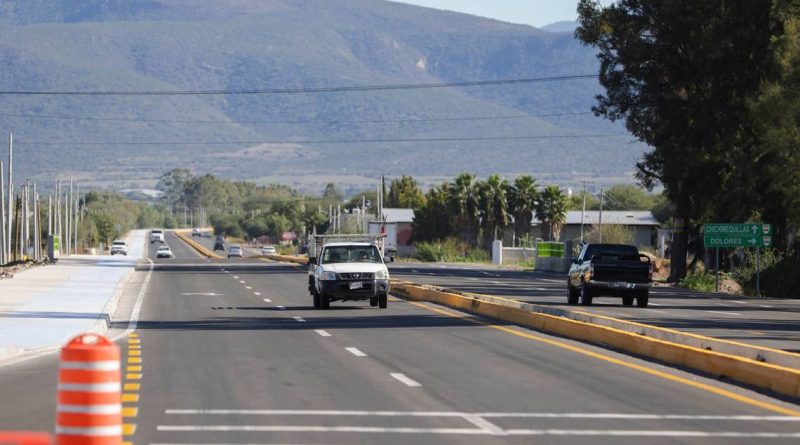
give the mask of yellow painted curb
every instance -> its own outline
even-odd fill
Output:
[[[204,256],[208,258],[218,259],[222,259],[223,257],[208,249],[190,238],[183,233],[178,231],[174,231],[175,235],[185,243],[194,249],[199,253]]]
[[[308,259],[304,257],[291,256],[287,255],[265,255],[265,257],[275,261],[288,262],[305,265],[308,264]]]
[[[776,392],[791,397],[800,398],[800,370],[764,363],[758,361],[656,339],[617,329],[551,315],[532,312],[518,308],[505,306],[410,284],[395,282],[392,287],[392,293],[413,300],[430,302],[474,313],[574,339],[607,346],[674,365],[685,367],[712,375]]]

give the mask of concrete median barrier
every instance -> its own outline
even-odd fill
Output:
[[[521,303],[510,300],[500,301],[490,301],[484,298],[461,295],[430,287],[403,282],[392,282],[392,294],[411,300],[430,302],[501,320],[569,338],[618,349],[632,354],[691,369],[715,376],[775,392],[782,395],[800,399],[800,369],[756,360],[745,357],[668,341],[621,329],[573,319],[563,316],[531,311]]]
[[[216,259],[220,259],[224,258],[224,257],[214,252],[191,238],[185,234],[187,232],[180,230],[174,231],[175,235],[185,243],[191,247],[196,251],[202,255],[208,258]]]

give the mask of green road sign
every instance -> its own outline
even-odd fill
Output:
[[[705,247],[719,247],[723,248],[730,247],[750,248],[759,247],[770,247],[772,244],[772,225],[759,223],[739,224],[716,224],[706,224],[703,230]]]

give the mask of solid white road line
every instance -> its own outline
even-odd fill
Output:
[[[391,373],[390,376],[410,387],[421,387],[422,385],[418,382],[408,377],[404,374],[400,373]]]
[[[760,307],[765,308],[773,308],[773,306],[765,305],[760,305]]]
[[[304,322],[307,321],[303,318],[299,316],[295,316],[292,318],[298,322]]]
[[[357,357],[367,357],[367,354],[354,347],[346,347],[345,349]]]
[[[482,430],[487,434],[494,435],[507,435],[503,429],[497,425],[479,416],[473,415],[466,415],[462,417],[470,423],[476,426]]]
[[[315,330],[314,332],[323,337],[331,337],[332,335],[326,331],[324,330]]]
[[[264,298],[263,301],[267,303],[271,303],[273,301],[270,299]]]
[[[394,428],[355,426],[303,426],[281,425],[271,426],[259,425],[157,425],[157,431],[170,432],[314,432],[369,433],[422,434],[434,434],[491,435],[495,434],[482,429],[462,428],[420,428],[400,427]],[[505,435],[532,436],[591,436],[624,437],[727,438],[766,438],[791,439],[800,438],[800,433],[746,432],[704,431],[684,431],[676,430],[672,431],[636,430],[578,430],[544,429],[539,430],[529,429],[502,430]],[[201,445],[184,443],[180,444],[152,443],[150,445]],[[203,445],[218,445],[204,442]]]
[[[355,410],[298,410],[292,409],[286,410],[264,409],[165,409],[165,415],[234,415],[279,416],[342,416],[365,417],[459,417],[472,416],[488,418],[577,419],[616,420],[677,420],[700,421],[731,421],[784,422],[795,423],[800,422],[800,417],[786,416],[730,415],[657,414],[633,413],[565,413],[543,412],[471,412],[449,411],[377,411]]]
[[[717,311],[706,311],[704,312],[711,313],[736,316],[740,316],[743,314],[731,312]]]

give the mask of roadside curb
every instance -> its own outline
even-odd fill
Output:
[[[406,299],[429,302],[505,321],[573,339],[615,348],[632,354],[691,369],[721,378],[725,378],[787,396],[800,399],[800,369],[776,365],[734,355],[671,342],[616,328],[539,312],[533,312],[526,308],[489,301],[483,298],[469,297],[407,282],[392,282],[392,293]]]
[[[222,259],[223,257],[217,254],[210,250],[193,240],[188,237],[183,233],[176,230],[172,232],[180,239],[185,243],[191,247],[196,251],[202,255],[208,258],[215,259]]]

